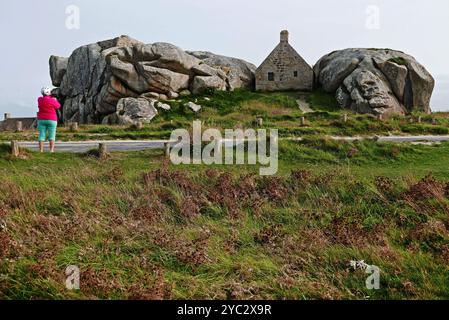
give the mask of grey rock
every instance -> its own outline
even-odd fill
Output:
[[[339,105],[343,108],[350,108],[356,112],[388,115],[409,113],[415,110],[430,112],[430,100],[434,85],[434,80],[427,70],[411,56],[399,51],[387,49],[347,49],[333,52],[320,59],[314,67],[315,81],[317,86],[321,86],[326,92],[335,93]]]
[[[188,53],[203,61],[207,65],[215,69],[218,69],[224,72],[227,78],[228,89],[231,90],[238,88],[254,89],[255,79],[255,72],[257,68],[256,66],[241,59],[233,58],[215,54],[210,52],[200,51],[188,52]]]
[[[398,114],[405,114],[405,109],[398,101],[392,93],[390,88],[384,79],[368,70],[357,69],[351,77],[346,78],[344,82],[345,87],[350,89],[350,96],[352,100],[350,107],[353,111],[360,113],[368,113],[389,115]]]
[[[87,93],[90,89],[94,89],[91,85],[94,75],[94,71],[96,64],[101,56],[100,52],[101,48],[98,44],[93,44],[84,46],[77,49],[73,52],[68,61],[67,70],[60,87],[62,96],[75,96],[81,94]]]
[[[191,95],[191,94],[190,90],[185,89],[187,90],[182,90],[179,94],[180,97],[186,97]]]
[[[156,102],[156,107],[157,109],[161,109],[166,111],[170,111],[171,110],[171,106],[169,104],[161,103],[163,102],[158,102],[157,104]]]
[[[373,59],[376,65],[382,72],[387,78],[390,83],[392,89],[397,98],[401,101],[403,101],[408,72],[407,66],[400,65],[390,61],[380,61]]]
[[[109,60],[109,69],[113,76],[114,76],[123,83],[134,92],[140,94],[144,93],[149,91],[150,85],[146,82],[145,78],[142,74],[137,72],[135,65],[129,62],[124,61],[120,60],[117,55],[112,55]]]
[[[63,78],[66,73],[68,64],[68,58],[55,56],[51,56],[49,61],[50,69],[50,75],[52,82],[53,86],[58,87],[61,85]]]
[[[126,36],[121,36],[117,38],[83,46],[76,49],[68,58],[50,57],[50,66],[52,81],[56,85],[63,105],[63,117],[65,122],[74,119],[81,123],[117,122],[117,113],[119,101],[124,98],[153,98],[159,100],[175,99],[181,96],[189,96],[193,90],[196,94],[202,92],[209,88],[220,90],[231,90],[242,87],[250,88],[254,77],[255,66],[242,60],[211,54],[213,53],[190,54],[171,44],[161,42],[152,44],[145,44]]]
[[[116,38],[106,43],[96,43],[81,47],[75,50],[71,55],[68,60],[67,70],[60,86],[60,93],[63,104],[63,115],[64,121],[69,121],[72,117],[70,109],[78,108],[77,116],[80,123],[87,123],[97,121],[97,103],[105,108],[107,103],[97,99],[104,96],[110,100],[110,95],[106,94],[109,90],[103,86],[110,86],[109,82],[111,75],[108,71],[106,61],[102,50],[108,50],[107,45],[115,45],[121,42],[120,38]],[[77,105],[73,103],[73,97],[77,97]]]
[[[349,93],[345,91],[345,90],[344,86],[341,86],[337,89],[336,94],[336,99],[340,106],[344,108],[350,108],[351,106],[351,97]]]
[[[122,35],[113,39],[106,40],[98,42],[98,44],[102,49],[102,51],[105,50],[112,48],[123,47],[127,47],[135,45],[142,44],[141,42],[126,35]]]
[[[71,97],[65,100],[64,105],[64,118],[65,122],[81,122],[80,115],[80,111],[84,108],[84,104],[82,102],[84,98],[81,94],[77,96]]]
[[[60,89],[58,88],[54,88],[51,93],[53,95],[51,96],[58,97],[60,96]]]
[[[164,94],[160,94],[159,96],[159,100],[164,101],[169,100],[168,96]]]
[[[200,94],[204,92],[208,89],[212,89],[219,90],[223,91],[226,90],[226,81],[222,79],[218,76],[196,76],[191,87],[192,93],[195,94]]]
[[[127,125],[140,123],[149,123],[158,113],[155,104],[158,100],[143,98],[124,98],[120,99],[117,105],[117,109],[115,118],[116,124],[123,125]]]
[[[144,91],[148,91],[157,92],[169,95],[171,91],[172,92],[176,92],[188,88],[190,76],[182,73],[178,73],[167,69],[154,67],[149,65],[145,62],[141,62],[137,64],[138,73],[143,75],[145,82],[148,86]]]
[[[213,68],[210,66],[202,62],[197,65],[196,65],[191,69],[194,74],[200,76],[209,76],[218,75],[218,72],[221,71],[221,75],[225,78],[226,76],[223,71]]]
[[[200,110],[201,112],[202,106],[192,102],[189,102],[184,105],[184,106],[192,110],[193,112],[198,113]]]
[[[160,94],[153,92],[150,92],[146,93],[140,96],[143,97],[148,98],[152,98],[158,100],[160,99]]]
[[[118,117],[116,113],[112,113],[114,114],[109,114],[109,115],[104,117],[101,123],[103,125],[117,125],[119,121]]]
[[[114,76],[111,76],[108,83],[105,83],[99,93],[96,97],[97,102],[96,105],[96,112],[101,115],[105,115],[116,112],[116,106],[119,100],[123,97],[136,97],[139,95],[131,90],[126,86],[119,79]]]
[[[151,65],[155,67],[168,69],[175,72],[186,74],[191,74],[191,69],[196,66],[201,62],[196,58],[188,54],[178,47],[168,43],[163,43],[161,42],[153,44],[151,50],[153,54],[157,57],[157,60],[154,60]]]
[[[435,80],[427,70],[420,64],[414,60],[410,60],[407,66],[409,72],[405,92],[404,101],[406,108],[410,111],[416,110],[425,112],[430,113],[430,102],[432,94],[435,84]]]
[[[179,93],[172,91],[171,90],[168,94],[168,97],[171,99],[176,99],[180,96]]]
[[[360,62],[359,60],[354,58],[352,59],[341,58],[337,58],[330,61],[328,65],[321,70],[319,74],[319,82],[323,84],[323,89],[327,92],[334,93],[341,84],[341,82],[355,70]]]

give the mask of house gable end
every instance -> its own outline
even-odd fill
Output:
[[[281,41],[262,63],[256,71],[256,90],[268,91],[289,90],[311,90],[313,85],[313,69],[288,42],[288,32],[284,30],[281,34]]]

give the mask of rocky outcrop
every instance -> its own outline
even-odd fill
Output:
[[[204,76],[212,75],[216,75],[221,78],[223,78],[223,72],[225,75],[226,83],[229,90],[233,90],[239,88],[253,89],[255,84],[255,76],[256,66],[241,59],[217,55],[210,52],[198,51],[188,52],[190,54],[201,60],[205,64],[213,69],[223,71],[217,74],[213,73],[204,74]]]
[[[192,88],[193,95],[194,94],[200,94],[204,92],[208,89],[211,89],[225,91],[227,87],[225,79],[215,75],[211,75],[213,76],[196,76],[193,81]]]
[[[335,93],[338,102],[342,108],[349,108],[356,112],[388,115],[399,114],[407,114],[414,111],[430,112],[430,101],[435,82],[429,72],[412,57],[402,52],[388,49],[347,49],[333,52],[320,59],[314,67],[315,85],[322,87],[327,93]]]
[[[66,73],[68,64],[68,58],[61,57],[55,56],[51,56],[49,61],[50,69],[50,73],[52,81],[52,83],[55,87],[59,87],[61,85],[63,78]]]
[[[155,105],[158,101],[154,99],[142,98],[121,98],[117,104],[117,108],[116,112],[105,117],[102,122],[104,124],[111,124],[128,125],[135,124],[139,122],[144,123],[150,122],[153,118],[157,116],[158,112]]]
[[[164,43],[145,44],[126,36],[122,36],[117,38],[83,46],[75,50],[69,58],[51,56],[50,61],[50,74],[54,85],[59,87],[57,91],[63,103],[63,119],[68,122],[73,121],[84,123],[130,123],[138,121],[150,121],[157,113],[155,101],[173,99],[184,96],[203,93],[209,89],[222,90],[233,90],[239,88],[253,89],[255,66],[240,59],[225,57],[206,52],[186,52],[172,44]]]

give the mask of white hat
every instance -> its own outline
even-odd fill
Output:
[[[52,93],[52,88],[48,87],[43,87],[41,90],[41,94],[44,96],[50,96]]]

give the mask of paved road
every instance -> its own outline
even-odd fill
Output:
[[[115,140],[111,141],[89,141],[67,142],[56,142],[56,152],[63,152],[82,153],[98,147],[99,143],[105,143],[109,151],[137,151],[149,149],[160,149],[164,148],[164,144],[170,141],[166,140]],[[449,141],[449,136],[377,136],[373,137],[330,137],[335,140],[354,141],[368,139],[375,140],[380,142],[407,143],[428,142],[432,143],[445,141]],[[34,151],[38,151],[38,142],[24,142],[19,142],[20,147]],[[296,140],[301,141],[300,137],[296,138],[285,138],[288,140]],[[225,142],[226,146],[233,143]],[[46,144],[46,148],[48,148],[48,144]]]
[[[67,142],[56,142],[56,151],[61,152],[82,153],[94,149],[98,148],[99,143],[104,143],[107,145],[108,151],[137,151],[149,149],[159,149],[164,148],[164,144],[168,141],[156,140],[143,140],[139,141],[131,140],[122,140],[120,141],[89,141]],[[19,142],[19,147],[35,151],[39,150],[37,142]],[[48,149],[48,143],[44,146]]]
[[[440,136],[429,135],[425,136],[376,136],[365,138],[367,137],[330,137],[335,140],[354,141],[370,139],[380,142],[405,143],[404,142],[414,143],[415,142],[436,142],[449,141],[449,136]]]

